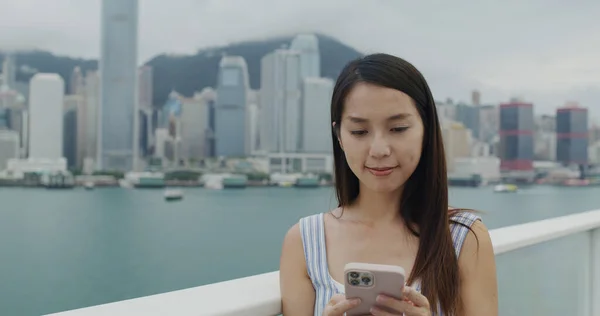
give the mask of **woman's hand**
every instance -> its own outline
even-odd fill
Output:
[[[382,306],[384,306],[395,311],[392,313],[384,311],[375,307],[371,309],[372,315],[379,316],[391,316],[395,315],[414,316],[431,316],[430,305],[427,298],[412,288],[405,285],[404,290],[404,296],[402,300],[400,300],[383,295],[379,295],[377,298],[377,303]]]
[[[323,312],[323,316],[342,316],[349,310],[359,305],[360,303],[360,299],[348,299],[342,294],[335,294],[326,306]]]

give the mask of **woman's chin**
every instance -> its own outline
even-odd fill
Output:
[[[364,183],[364,185],[366,189],[375,193],[384,194],[389,194],[398,192],[402,185],[400,183],[396,183],[389,181],[369,181]]]

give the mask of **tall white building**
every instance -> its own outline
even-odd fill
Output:
[[[334,84],[333,80],[326,78],[309,78],[304,78],[302,93],[303,97],[302,108],[300,117],[301,132],[301,151],[308,153],[329,153],[332,151],[331,136],[332,127],[330,121],[330,105]]]
[[[137,61],[138,47],[138,0],[103,0],[101,16],[101,53],[99,64],[101,82],[100,87],[100,107],[99,160],[101,169],[110,170],[129,171],[133,170],[137,155],[138,147],[134,145],[137,141],[138,130],[137,126],[138,118],[137,103],[138,91],[137,87],[138,69]]]
[[[9,130],[0,130],[0,172],[7,168],[9,159],[16,159],[20,158],[20,142],[19,133],[15,131]]]
[[[31,78],[30,85],[29,110],[30,133],[29,136],[29,158],[52,159],[59,159],[63,157],[63,113],[65,82],[58,74],[38,73]]]
[[[290,46],[290,50],[294,50],[300,52],[300,74],[301,78],[314,77],[320,77],[320,55],[318,42],[318,38],[313,34],[300,34],[293,39]]]
[[[261,150],[268,153],[283,152],[298,152],[300,145],[300,117],[301,95],[300,53],[296,51],[278,49],[266,55],[261,60],[261,76],[260,109],[261,131],[260,130]]]

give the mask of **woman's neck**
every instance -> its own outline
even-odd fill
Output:
[[[348,209],[349,213],[353,220],[357,220],[363,222],[375,224],[381,222],[391,222],[402,219],[399,211],[401,196],[401,191],[399,190],[395,192],[385,193],[376,192],[361,188],[357,198]]]

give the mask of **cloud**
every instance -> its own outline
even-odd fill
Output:
[[[330,0],[326,1],[308,0],[140,0],[139,57],[140,63],[162,52],[191,53],[202,48],[250,39],[258,39],[304,31],[313,31],[328,34],[364,52],[389,52],[413,62],[427,77],[437,98],[451,97],[468,101],[471,89],[481,89],[483,99],[489,102],[499,102],[519,93],[548,111],[567,100],[589,100],[591,106],[600,86],[600,41],[595,34],[600,34],[600,24],[596,22],[600,4],[597,0],[568,1],[548,0],[515,1],[469,1],[435,2],[384,0]],[[99,53],[100,23],[100,0],[52,0],[3,0],[0,16],[0,48],[40,48],[67,55],[97,58]]]

